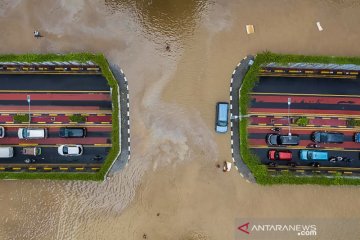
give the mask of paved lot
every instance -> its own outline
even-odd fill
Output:
[[[5,127],[5,137],[0,140],[0,146],[14,146],[14,158],[1,158],[0,169],[21,166],[26,166],[24,160],[30,157],[22,154],[23,147],[30,147],[34,146],[41,147],[43,153],[39,156],[29,156],[36,162],[29,165],[34,167],[39,166],[64,167],[76,165],[80,169],[84,167],[95,166],[97,170],[104,161],[111,147],[111,120],[112,109],[110,89],[105,78],[98,74],[31,74],[0,74],[0,125]],[[17,113],[28,114],[29,108],[27,100],[28,94],[31,99],[30,111],[31,117],[30,128],[47,128],[49,133],[47,139],[31,140],[20,140],[17,135],[18,127],[29,127],[28,123],[16,123],[13,118]],[[84,146],[83,156],[71,157],[60,156],[57,151],[57,147],[62,144],[79,144]],[[84,138],[59,138],[59,128],[66,127],[85,127],[88,135]],[[80,114],[86,118],[85,122],[79,123],[71,122],[69,115]]]
[[[32,90],[37,91],[54,90],[77,91],[109,91],[109,87],[106,80],[102,75],[98,74],[64,74],[58,73],[60,74],[1,74],[0,77],[1,81],[1,85],[0,90],[4,92],[10,90],[19,91],[27,91]]]
[[[309,162],[299,160],[299,151],[302,149],[309,149],[309,145],[314,143],[309,136],[315,131],[321,130],[341,132],[346,136],[343,144],[320,144],[319,150],[324,150],[329,152],[329,156],[339,156],[351,158],[351,162],[340,162],[332,163],[328,161],[321,162],[321,166],[331,168],[335,167],[347,169],[348,168],[360,168],[360,160],[359,156],[360,148],[360,143],[355,143],[353,140],[354,133],[360,130],[347,126],[347,119],[360,118],[360,79],[303,78],[281,77],[261,77],[259,82],[253,90],[251,102],[251,106],[249,110],[250,118],[250,123],[248,128],[250,148],[260,157],[262,163],[267,164],[271,161],[268,160],[267,154],[270,149],[287,149],[292,151],[293,155],[293,162],[295,162],[300,166],[310,166]],[[276,147],[268,146],[265,140],[266,134],[272,133],[270,129],[274,127],[281,127],[281,134],[288,134],[289,130],[289,121],[291,126],[290,130],[292,134],[299,134],[301,140],[299,146],[291,147]],[[309,120],[309,124],[305,127],[299,127],[295,122],[297,118],[305,115]],[[277,161],[279,165],[287,166],[287,161]],[[288,98],[292,99],[288,115]]]
[[[325,94],[335,94],[356,95],[360,95],[360,83],[359,79],[355,80],[354,79],[324,78],[309,78],[287,77],[261,77],[259,83],[254,87],[253,92],[288,93],[294,93]]]

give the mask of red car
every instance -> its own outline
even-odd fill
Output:
[[[268,156],[269,160],[280,160],[291,161],[292,159],[292,153],[291,151],[281,150],[271,150],[268,152]]]

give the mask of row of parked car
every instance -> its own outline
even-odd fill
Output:
[[[19,128],[18,131],[18,138],[21,139],[40,139],[47,138],[48,136],[48,129],[46,128]],[[87,130],[86,128],[72,127],[61,127],[59,131],[59,137],[66,138],[77,138],[86,137]],[[0,126],[0,138],[6,137],[5,136],[5,128],[2,126]]]
[[[296,134],[288,135],[282,135],[278,133],[271,133],[266,135],[266,140],[268,145],[274,146],[274,145],[278,146],[295,145],[299,145],[300,141],[300,136]],[[311,139],[316,143],[335,143],[339,144],[344,142],[344,133],[334,132],[321,131],[317,131],[311,134]],[[360,142],[360,133],[355,133],[354,136],[354,141],[356,142]]]
[[[18,128],[18,139],[43,139],[48,137],[48,132],[47,128]],[[87,132],[86,128],[78,128],[62,127],[59,131],[59,137],[66,138],[76,138],[85,137]],[[60,145],[58,148],[58,154],[64,156],[79,156],[83,154],[83,146],[81,145],[69,144],[71,145]],[[27,155],[37,156],[41,154],[41,147],[27,147],[22,149],[22,154]],[[0,147],[0,158],[9,158],[13,157],[14,151],[13,147]],[[0,138],[3,138],[5,135],[5,131],[4,127],[0,126]]]
[[[317,167],[321,164],[315,161],[329,161],[333,162],[342,161],[350,162],[351,159],[344,157],[329,157],[328,151],[318,150],[311,150],[305,149],[299,151],[299,156],[300,160],[307,161],[311,161],[312,165]],[[300,136],[296,134],[292,135],[282,135],[278,133],[271,133],[266,135],[266,141],[268,145],[273,146],[290,146],[299,145],[300,141]],[[344,134],[337,132],[317,131],[311,134],[311,140],[317,143],[335,143],[340,144],[344,142]],[[268,151],[268,159],[271,160],[270,165],[277,165],[272,161],[281,160],[286,161],[291,161],[293,158],[292,152],[289,150],[277,150],[273,149]],[[354,142],[360,142],[360,133],[354,133]],[[289,162],[289,165],[296,165],[295,163]]]

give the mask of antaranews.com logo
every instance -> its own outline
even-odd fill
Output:
[[[312,237],[316,238],[317,234],[317,225],[312,223],[307,223],[304,221],[291,220],[281,219],[257,219],[259,220],[243,221],[237,220],[236,239],[286,239],[286,237],[292,238],[297,237],[305,236],[306,237]]]
[[[295,224],[297,225],[289,225],[275,224],[277,225],[271,224],[262,224],[250,225],[250,221],[238,227],[238,231],[239,230],[247,234],[250,234],[250,232],[257,232],[261,231],[266,232],[266,231],[281,232],[285,232],[283,231],[289,232],[293,232],[297,233],[298,236],[315,236],[317,235],[316,226],[315,224],[311,225]]]

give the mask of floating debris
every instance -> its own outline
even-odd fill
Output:
[[[252,25],[246,25],[246,28],[247,34],[252,34],[256,31],[254,31],[254,26]]]
[[[323,29],[321,25],[320,26],[320,22],[317,22],[316,24],[318,28],[319,31],[323,31]]]

